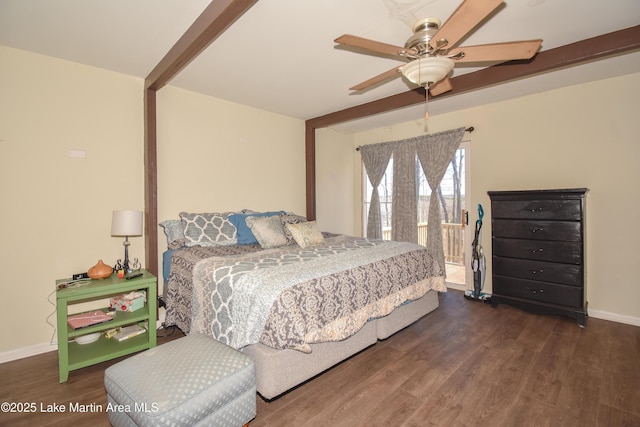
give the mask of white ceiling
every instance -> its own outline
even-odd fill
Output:
[[[305,120],[406,91],[414,87],[399,78],[362,93],[350,93],[349,87],[400,64],[396,60],[362,54],[336,47],[333,41],[339,35],[348,33],[400,46],[411,34],[410,23],[414,17],[437,16],[444,22],[461,0],[260,0],[172,81],[171,85],[269,111]],[[139,77],[144,79],[208,4],[210,0],[0,0],[0,44]],[[507,0],[503,6],[461,44],[468,45],[539,38],[543,39],[542,51],[636,25],[640,22],[640,0]],[[621,56],[429,102],[430,115],[434,115],[536,92],[640,71],[640,51]],[[417,106],[336,126],[342,131],[356,131],[411,120],[424,114],[424,106]],[[415,5],[415,14],[407,19],[398,10]],[[477,69],[457,66],[453,76]]]

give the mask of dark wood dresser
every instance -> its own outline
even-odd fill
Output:
[[[491,201],[492,257],[492,304],[495,308],[500,302],[538,313],[565,315],[575,318],[580,326],[584,327],[587,314],[585,286],[584,243],[585,195],[588,190],[584,188],[571,189],[528,191],[488,191]]]

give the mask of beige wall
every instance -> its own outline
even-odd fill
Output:
[[[56,309],[47,299],[55,302],[55,280],[86,271],[101,258],[110,265],[123,254],[122,239],[110,237],[111,211],[118,209],[144,209],[143,138],[143,80],[124,75],[0,46],[0,219],[4,225],[0,250],[1,290],[6,303],[0,313],[0,321],[5,326],[0,345],[0,362],[57,348],[50,344],[54,330],[45,320]],[[256,210],[282,209],[305,213],[304,125],[302,121],[168,87],[158,94],[158,120],[159,220],[176,218],[180,211],[211,211],[248,208]],[[144,237],[131,238],[130,254],[144,261]],[[87,158],[82,160],[69,158],[69,149],[85,150]],[[159,226],[160,248],[161,252],[165,239]]]
[[[634,223],[640,209],[639,189],[640,169],[636,166],[640,155],[636,126],[640,105],[637,90],[640,86],[640,73],[547,92],[439,116],[432,116],[428,124],[428,133],[464,126],[475,126],[475,131],[468,136],[471,141],[471,218],[476,218],[474,207],[481,203],[490,219],[490,202],[486,191],[494,190],[586,187],[590,189],[587,199],[587,296],[591,315],[640,325],[640,290],[636,266],[640,257],[640,228]],[[424,121],[418,120],[399,125],[353,134],[352,146],[406,138],[424,133]],[[355,182],[361,180],[360,158],[356,156],[351,167]],[[489,224],[483,240],[488,261],[491,256]],[[353,211],[360,209],[360,198],[355,197]],[[361,223],[356,221],[354,233],[360,234]],[[325,182],[319,182],[319,192],[324,191]],[[485,288],[491,290],[490,276]],[[352,218],[345,218],[346,225]],[[319,140],[321,146],[326,140]]]
[[[4,303],[0,315],[0,324],[4,325],[0,347],[0,353],[32,346],[47,350],[54,330],[45,320],[56,309],[48,300],[55,301],[55,280],[86,271],[100,259],[110,265],[123,255],[122,239],[110,237],[111,212],[118,209],[143,209],[143,173],[142,80],[77,64],[0,46],[0,197],[0,222],[3,226],[0,262],[2,277],[0,281]],[[131,254],[144,262],[144,243],[142,237],[132,238]],[[69,149],[85,150],[87,159],[69,158]]]
[[[303,121],[171,87],[166,87],[158,93],[158,221],[179,218],[180,211],[195,212],[220,212],[232,210],[251,209],[256,211],[283,210],[305,215],[305,162],[304,125]],[[166,240],[162,229],[158,227],[160,253],[166,249]]]
[[[353,160],[356,153],[351,143],[353,135],[340,133],[328,128],[317,129],[316,138],[323,143],[316,144],[316,178],[317,182],[316,207],[317,224],[321,230],[337,233],[352,234],[357,220],[354,214],[354,200],[360,200],[360,190],[355,187],[356,181],[352,169]]]

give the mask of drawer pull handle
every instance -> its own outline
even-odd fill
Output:
[[[542,232],[545,230],[541,227],[539,228],[533,228],[529,230],[533,233]]]
[[[534,289],[527,287],[526,290],[527,290],[531,293],[533,294],[537,294],[539,291],[539,293],[543,293],[543,289]]]
[[[532,213],[538,212],[542,212],[543,208],[541,207],[537,208],[531,208],[530,211]]]
[[[529,269],[530,273],[534,275],[539,273],[541,274],[543,273],[543,269]]]
[[[544,249],[542,248],[538,248],[540,249],[534,249],[533,248],[532,253],[536,254],[537,253],[543,253],[544,251]]]

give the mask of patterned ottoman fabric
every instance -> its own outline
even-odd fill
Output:
[[[195,334],[155,347],[108,368],[105,372],[105,386],[107,390],[109,419],[114,426],[132,425],[147,426],[243,426],[256,416],[256,405],[255,367],[251,358],[209,337]]]

